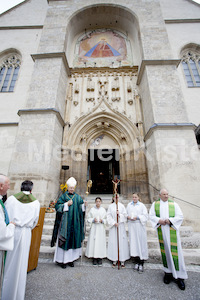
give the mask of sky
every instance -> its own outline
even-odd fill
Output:
[[[25,0],[0,0],[1,1],[0,6],[0,14],[16,5],[24,1]],[[196,2],[200,4],[200,0],[193,0]]]
[[[21,0],[0,0],[0,14],[16,5],[24,1],[24,0],[19,1]]]

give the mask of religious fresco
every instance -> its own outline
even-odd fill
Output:
[[[102,30],[95,30],[88,33],[81,37],[77,43],[76,50],[76,56],[74,62],[74,66],[78,67],[93,66],[91,67],[111,66],[115,66],[130,65],[130,61],[128,53],[127,41],[124,36],[113,30],[105,29],[106,30],[100,29]]]

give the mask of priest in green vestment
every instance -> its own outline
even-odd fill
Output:
[[[168,192],[165,188],[160,191],[160,199],[154,202],[151,207],[149,213],[150,220],[152,224],[153,228],[157,228],[158,236],[163,264],[163,268],[165,273],[163,280],[165,284],[169,284],[173,280],[175,280],[181,290],[185,290],[185,286],[184,279],[188,278],[185,266],[179,230],[183,220],[183,215],[181,210],[178,204],[168,198]]]
[[[74,266],[74,261],[80,257],[82,253],[82,242],[84,238],[84,219],[83,215],[85,210],[85,206],[86,204],[80,196],[74,192],[77,183],[74,177],[70,177],[67,182],[67,191],[61,196],[57,202],[55,207],[57,212],[62,213],[62,216],[56,244],[56,248],[54,256],[54,262],[58,263],[62,268],[66,268],[67,264],[72,267]]]

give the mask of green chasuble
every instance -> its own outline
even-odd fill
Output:
[[[55,206],[57,212],[63,212],[61,223],[59,235],[59,237],[62,241],[62,243],[58,242],[60,247],[65,250],[81,248],[81,244],[84,238],[83,214],[82,209],[83,199],[76,193],[71,194],[70,195],[68,191],[62,195],[57,202]],[[69,205],[69,210],[63,213],[64,203],[68,202],[68,201],[72,199],[73,203],[70,207]]]
[[[25,194],[22,192],[20,192],[14,195],[14,197],[19,201],[22,203],[29,203],[34,201],[37,199],[31,194]]]
[[[171,252],[174,263],[175,268],[178,272],[179,269],[178,256],[177,237],[176,230],[172,227],[170,225],[170,236]],[[160,246],[162,259],[164,267],[168,268],[166,256],[165,251],[163,238],[161,226],[160,226],[157,228],[159,241]],[[168,199],[169,211],[169,217],[175,217],[175,210],[174,201]],[[157,217],[160,217],[160,199],[155,202],[155,212]]]

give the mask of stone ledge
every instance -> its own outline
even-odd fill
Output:
[[[149,129],[144,138],[145,143],[148,140],[155,130],[175,130],[179,129],[183,130],[195,130],[196,127],[195,124],[191,123],[154,123]]]
[[[45,53],[31,54],[31,56],[34,62],[37,59],[49,59],[58,58],[62,58],[66,71],[67,75],[70,76],[70,71],[68,63],[65,52],[55,52],[51,53]]]
[[[18,115],[20,116],[24,114],[46,114],[44,113],[48,114],[51,113],[56,114],[57,117],[62,127],[66,126],[65,125],[65,123],[60,113],[57,109],[53,108],[46,108],[44,109],[23,109],[18,111]]]
[[[142,60],[142,61],[139,71],[138,78],[136,84],[139,85],[142,79],[143,74],[146,66],[153,66],[170,65],[175,65],[177,68],[178,66],[181,61],[180,59],[162,59],[160,60]]]

